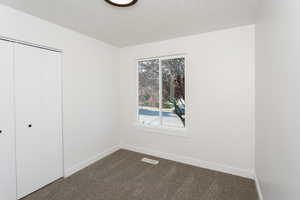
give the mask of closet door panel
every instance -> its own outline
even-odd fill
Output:
[[[15,161],[15,148],[14,115],[13,83],[13,45],[12,43],[0,40],[0,95],[1,93],[0,102],[0,200],[15,200],[16,196],[16,184]]]
[[[62,153],[62,139],[61,116],[61,85],[60,54],[55,52],[37,48],[21,45],[15,45],[15,76],[16,98],[16,145],[18,198],[21,198],[60,178],[63,174]]]

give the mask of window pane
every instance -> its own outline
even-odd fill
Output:
[[[139,84],[139,121],[142,124],[154,126],[160,126],[159,98],[159,59],[153,60],[138,61]]]
[[[175,58],[173,59],[166,59],[161,61],[162,75],[162,106],[163,110],[162,117],[163,126],[174,127],[185,127],[185,58]]]

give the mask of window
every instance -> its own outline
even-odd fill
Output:
[[[175,57],[165,57],[141,60],[138,61],[138,119],[140,124],[147,126],[158,127],[181,128],[185,127],[186,110],[185,99],[185,56],[177,56]]]

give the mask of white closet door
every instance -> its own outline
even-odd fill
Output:
[[[14,115],[13,85],[13,45],[12,43],[0,40],[0,95],[1,93],[0,102],[0,200],[15,200],[16,196],[16,185],[15,162],[15,148]]]
[[[17,197],[21,198],[62,177],[63,175],[62,139],[61,96],[61,58],[60,53],[23,45],[15,45],[15,82],[16,104],[16,146],[17,168]]]

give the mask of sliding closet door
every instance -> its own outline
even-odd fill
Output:
[[[15,44],[15,82],[16,104],[16,146],[17,168],[17,197],[21,198],[62,177],[63,175],[62,141],[61,94],[61,57],[59,53],[38,48]]]
[[[15,200],[16,196],[16,186],[15,163],[15,151],[14,120],[13,79],[13,45],[12,43],[0,40],[0,96],[1,94],[0,101],[0,200]]]

